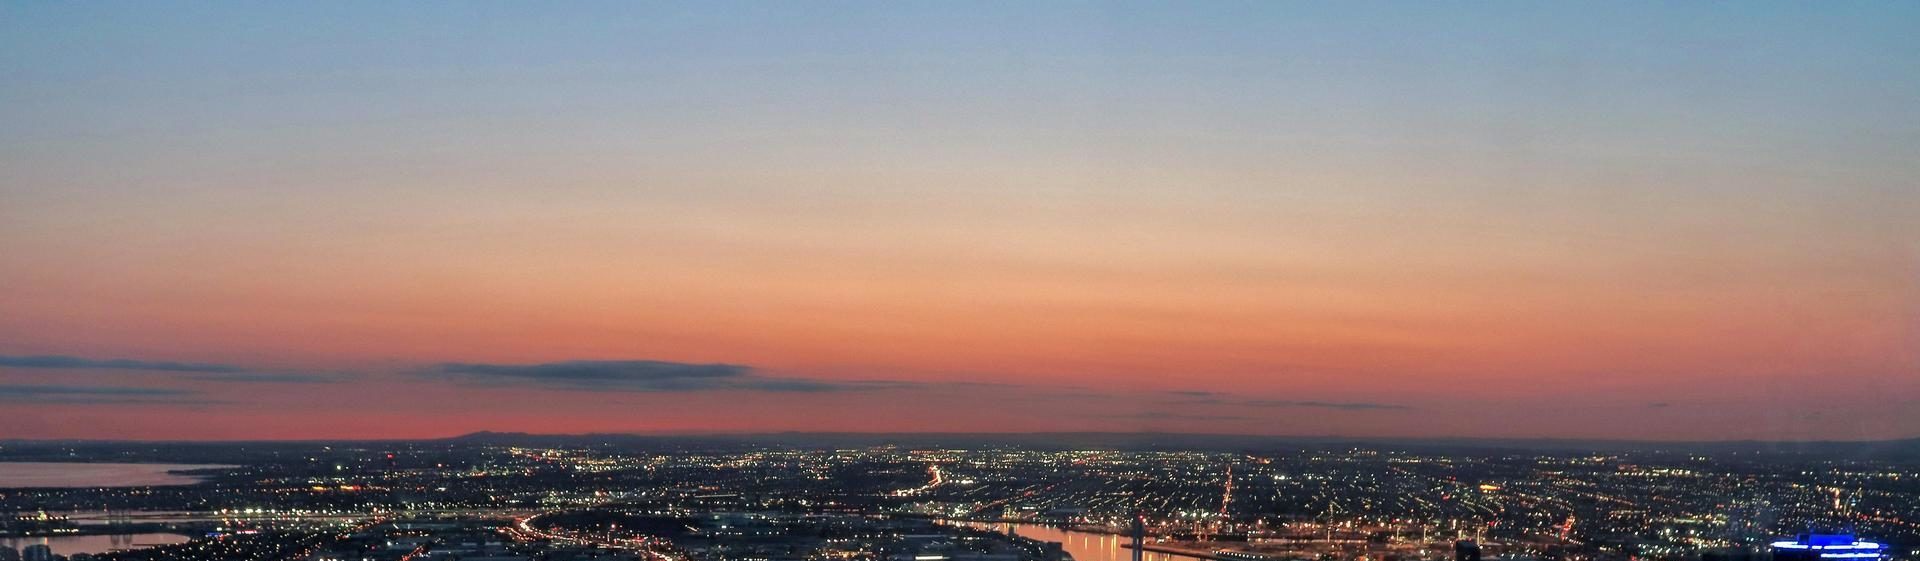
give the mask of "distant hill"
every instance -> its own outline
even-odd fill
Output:
[[[729,450],[753,447],[786,447],[803,449],[895,446],[906,448],[959,448],[1014,447],[1048,450],[1120,450],[1161,451],[1189,450],[1258,453],[1308,449],[1375,448],[1437,454],[1457,453],[1624,452],[1657,452],[1687,454],[1807,455],[1827,458],[1920,461],[1920,438],[1876,441],[1760,441],[1670,442],[1558,439],[1412,438],[1154,433],[1061,432],[1020,433],[862,433],[806,432],[679,434],[610,433],[581,434],[537,434],[517,432],[478,432],[449,438],[400,440],[346,439],[315,441],[120,441],[98,440],[0,440],[0,457],[59,457],[73,451],[161,454],[186,457],[238,448],[296,450],[315,445],[358,445],[384,447],[405,445],[446,446],[473,444],[543,447],[604,447],[643,450]]]
[[[1816,455],[1835,458],[1883,459],[1920,459],[1920,438],[1876,441],[1764,441],[1664,442],[1610,440],[1344,437],[1276,436],[1209,434],[1062,432],[1046,433],[858,433],[802,432],[661,435],[657,434],[592,434],[564,435],[499,432],[479,432],[451,438],[445,441],[530,446],[583,446],[604,445],[658,448],[761,446],[788,446],[800,448],[829,448],[886,446],[971,448],[1005,446],[1044,449],[1183,450],[1246,451],[1310,448],[1385,447],[1424,452],[1551,451],[1576,452],[1658,452],[1722,454]]]

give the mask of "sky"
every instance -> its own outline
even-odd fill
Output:
[[[0,438],[229,439],[429,438],[483,430],[555,433],[1151,431],[1291,435],[1652,439],[1884,439],[1920,435],[1920,204],[1920,3],[1384,2],[868,2],[528,3],[0,3],[0,417]]]

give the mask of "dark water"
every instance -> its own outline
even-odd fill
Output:
[[[230,467],[218,465],[105,463],[15,462],[0,462],[0,488],[116,487],[188,485],[201,481],[196,477],[169,474],[168,471]]]
[[[187,542],[188,538],[182,535],[160,533],[72,536],[17,538],[0,538],[0,544],[18,550],[32,544],[47,544],[55,554],[71,556],[76,553],[102,553],[111,551],[142,548],[151,546]]]
[[[1118,535],[1072,531],[1039,525],[1003,523],[977,523],[968,525],[1042,541],[1062,543],[1064,551],[1071,555],[1074,561],[1131,561],[1133,550],[1121,546],[1130,542],[1130,538]],[[1179,556],[1149,551],[1144,554],[1143,561],[1197,561],[1196,558]]]

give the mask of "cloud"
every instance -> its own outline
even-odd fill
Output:
[[[219,403],[214,401],[189,398],[199,393],[187,390],[160,388],[109,386],[12,385],[0,385],[0,402],[46,404],[144,404],[197,405]]]
[[[239,372],[237,373],[222,373],[191,376],[191,380],[228,383],[273,383],[296,384],[333,384],[347,381],[351,377],[343,375],[313,374],[280,374]]]
[[[439,365],[439,370],[445,373],[489,378],[580,381],[585,382],[710,380],[743,377],[751,374],[751,367],[723,363],[696,364],[648,360],[598,361],[582,360],[561,362],[521,365],[458,363],[447,363]]]
[[[1412,408],[1406,405],[1368,402],[1344,402],[1280,400],[1248,400],[1238,404],[1254,407],[1281,408],[1317,408],[1355,411],[1364,410],[1407,410]]]
[[[225,373],[241,372],[245,369],[229,365],[122,359],[91,359],[71,356],[51,355],[29,356],[8,356],[0,355],[0,367],[51,369],[108,369],[176,372]]]
[[[1167,395],[1184,398],[1177,403],[1184,405],[1217,405],[1268,408],[1314,408],[1353,411],[1380,410],[1407,410],[1413,407],[1398,404],[1371,402],[1350,402],[1311,400],[1245,399],[1234,398],[1229,394],[1211,391],[1187,390],[1163,391]]]
[[[1197,414],[1190,414],[1148,411],[1130,414],[1096,415],[1092,418],[1147,420],[1189,421],[1230,421],[1247,420],[1249,417],[1238,415]]]
[[[163,388],[75,386],[38,385],[0,385],[0,396],[79,395],[158,396],[170,396],[189,395],[195,393],[190,391]]]
[[[1164,391],[1165,394],[1177,397],[1188,398],[1193,398],[1195,402],[1202,403],[1207,403],[1216,401],[1223,395],[1219,393],[1211,391],[1185,390]]]
[[[1654,402],[1648,404],[1648,408],[1658,409],[1670,407],[1670,403],[1664,402]]]
[[[263,383],[308,384],[338,383],[351,378],[347,375],[261,372],[233,365],[121,359],[94,359],[72,356],[43,355],[39,356],[0,356],[0,367],[64,370],[79,370],[98,369],[143,371],[174,375],[178,379],[225,383]]]
[[[700,364],[650,360],[622,360],[616,361],[579,360],[573,361],[531,364],[444,363],[431,370],[429,374],[479,385],[528,385],[563,390],[643,392],[752,391],[793,393],[814,393],[919,388],[914,382],[878,380],[834,381],[803,378],[761,376],[753,368],[742,365],[715,363]]]

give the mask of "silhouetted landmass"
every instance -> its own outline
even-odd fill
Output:
[[[1258,452],[1310,449],[1379,448],[1422,453],[1564,452],[1789,455],[1815,455],[1829,459],[1864,459],[1903,460],[1920,459],[1920,438],[1876,441],[1765,441],[1665,442],[1610,440],[1536,439],[1323,437],[1158,433],[864,433],[798,432],[732,434],[535,434],[511,432],[478,432],[444,439],[390,440],[181,442],[81,440],[0,440],[0,459],[54,461],[170,461],[217,462],[226,455],[297,454],[317,444],[381,448],[489,445],[540,447],[594,447],[668,451],[727,450],[762,447],[813,449],[883,447],[971,449],[1009,447],[1045,450],[1098,449],[1140,451],[1235,451]]]
[[[1421,452],[1463,451],[1479,453],[1504,450],[1523,451],[1663,452],[1717,454],[1810,454],[1833,458],[1920,458],[1920,438],[1876,441],[1760,441],[1672,442],[1614,440],[1441,438],[1327,437],[1162,433],[841,433],[803,432],[691,435],[586,434],[582,435],[549,435],[503,432],[480,432],[447,439],[451,441],[509,445],[570,446],[617,445],[672,448],[748,446],[789,446],[802,448],[887,446],[975,448],[990,447],[1015,447],[1045,449],[1071,449],[1252,451],[1307,448],[1382,447]]]

